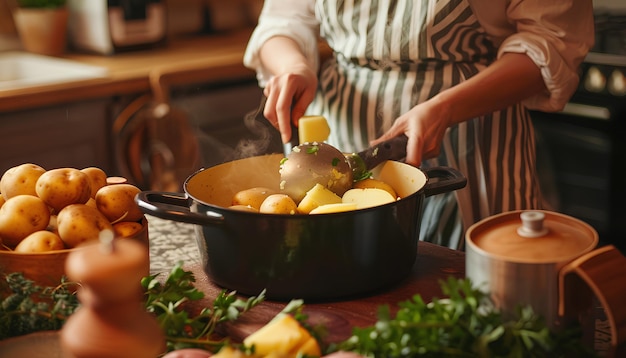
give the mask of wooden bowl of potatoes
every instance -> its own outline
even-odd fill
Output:
[[[117,239],[137,240],[145,244],[147,250],[149,241],[147,220],[135,202],[135,195],[140,192],[139,188],[116,177],[111,178],[101,169],[96,167],[80,168],[63,168],[45,169],[37,164],[25,163],[11,168],[5,171],[0,180],[0,275],[2,280],[0,291],[9,289],[4,284],[5,276],[20,271],[25,277],[41,287],[54,287],[60,283],[65,271],[65,261],[70,252],[79,249],[80,245],[99,239],[100,233],[106,230],[111,230]]]

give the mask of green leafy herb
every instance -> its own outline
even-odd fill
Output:
[[[335,159],[334,157],[331,164],[333,165],[331,166],[337,166],[339,164],[340,160],[341,159],[335,157]]]
[[[451,278],[445,282],[441,282],[442,292],[450,298],[444,299],[434,299],[428,304],[418,295],[407,301],[400,303],[395,317],[391,316],[389,305],[379,307],[378,320],[373,326],[354,329],[352,337],[331,347],[330,351],[339,350],[351,351],[370,357],[414,357],[418,356],[435,357],[557,357],[564,356],[591,357],[596,355],[581,343],[581,330],[577,327],[556,333],[548,329],[544,321],[528,307],[520,308],[516,319],[507,320],[494,307],[487,295],[473,288],[470,281]]]
[[[316,154],[319,150],[319,146],[315,145],[308,147],[306,151],[307,154]]]
[[[221,291],[214,301],[211,307],[204,308],[197,315],[193,316],[185,309],[186,303],[204,298],[204,293],[194,287],[195,279],[192,273],[182,269],[182,263],[178,263],[172,269],[165,282],[161,283],[156,275],[146,277],[141,282],[146,294],[146,309],[155,314],[166,336],[168,351],[185,348],[200,348],[216,352],[229,341],[215,336],[215,330],[219,323],[237,320],[242,313],[247,311],[264,301],[264,291],[257,296],[243,300],[236,297],[236,292]]]
[[[0,340],[44,330],[55,330],[60,329],[67,319],[78,308],[79,303],[72,289],[77,284],[66,281],[64,277],[57,287],[42,287],[37,285],[31,280],[27,279],[20,273],[10,273],[4,277],[2,292],[7,292],[6,297],[2,297],[0,308]]]

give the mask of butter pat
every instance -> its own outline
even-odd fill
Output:
[[[330,132],[330,128],[324,116],[304,116],[299,119],[298,125],[298,131],[300,143],[324,142],[328,139]]]

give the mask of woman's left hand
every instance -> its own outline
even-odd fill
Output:
[[[370,143],[374,145],[402,134],[404,134],[408,137],[406,162],[414,166],[419,166],[423,160],[435,157],[439,154],[443,138],[446,131],[451,124],[450,108],[439,101],[438,102],[437,97],[417,105],[407,112],[396,119],[394,123],[390,129],[380,137]]]

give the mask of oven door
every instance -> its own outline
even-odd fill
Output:
[[[624,251],[626,238],[626,177],[624,169],[626,162],[626,148],[623,142],[626,137],[624,126],[626,112],[623,105],[616,103],[608,103],[592,105],[589,102],[601,103],[595,98],[584,103],[571,101],[561,112],[553,113],[531,112],[536,131],[538,172],[542,183],[542,189],[546,200],[553,210],[576,217],[590,224],[599,232],[601,244],[614,244]]]

